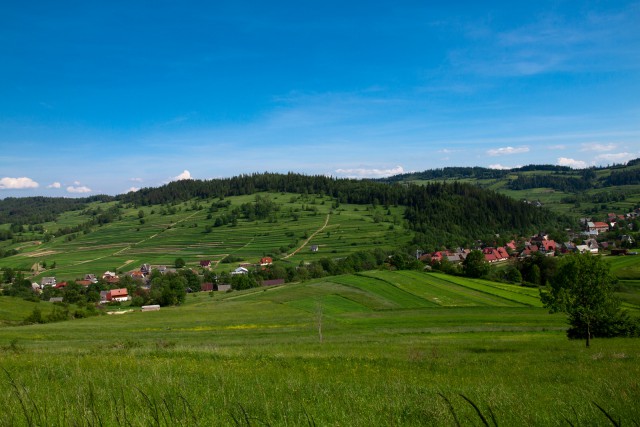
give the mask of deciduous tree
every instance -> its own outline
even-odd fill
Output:
[[[567,312],[570,328],[567,333],[570,338],[585,338],[588,348],[592,337],[606,337],[637,334],[637,328],[625,313],[620,311],[620,302],[614,295],[614,286],[616,279],[610,274],[609,266],[601,257],[588,254],[577,254],[564,257],[559,266],[557,273],[547,288],[541,292],[541,299],[545,306],[553,312]]]

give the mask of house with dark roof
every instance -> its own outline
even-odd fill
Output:
[[[41,287],[50,286],[55,286],[56,284],[56,278],[54,277],[43,277],[41,280],[41,284],[40,282]]]

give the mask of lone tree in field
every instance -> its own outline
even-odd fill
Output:
[[[469,253],[465,259],[462,264],[464,274],[468,277],[477,278],[483,277],[489,273],[491,268],[489,264],[485,260],[484,254],[478,250],[474,250]]]
[[[568,338],[586,338],[586,347],[590,347],[590,337],[608,337],[635,334],[633,324],[625,314],[620,311],[620,302],[613,294],[616,279],[609,273],[609,266],[601,257],[588,254],[578,254],[567,256],[561,260],[558,270],[550,285],[546,289],[541,291],[541,299],[544,305],[553,312],[567,312],[570,327],[567,332]]]

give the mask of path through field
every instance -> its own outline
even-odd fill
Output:
[[[321,232],[327,227],[330,217],[331,214],[329,213],[326,218],[324,225],[316,231],[308,238],[304,241],[302,245],[295,250],[290,254],[286,255],[283,259],[287,259],[295,255],[307,245],[311,239],[313,239],[317,234]]]

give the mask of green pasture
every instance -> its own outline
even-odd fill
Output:
[[[620,279],[627,280],[636,280],[640,279],[640,256],[636,255],[629,255],[625,256],[608,256],[604,258],[609,262],[611,272]]]
[[[184,305],[146,313],[138,311],[49,324],[0,328],[0,355],[3,369],[0,388],[5,404],[0,414],[0,425],[163,425],[352,425],[483,425],[480,413],[492,424],[509,425],[608,425],[608,415],[626,425],[639,418],[640,341],[635,339],[595,339],[587,350],[583,342],[566,340],[564,315],[551,315],[531,302],[531,289],[420,272],[371,271],[357,275],[331,277],[303,283],[236,292],[189,294]],[[12,307],[11,298],[0,299],[0,317],[26,315],[31,306]]]

